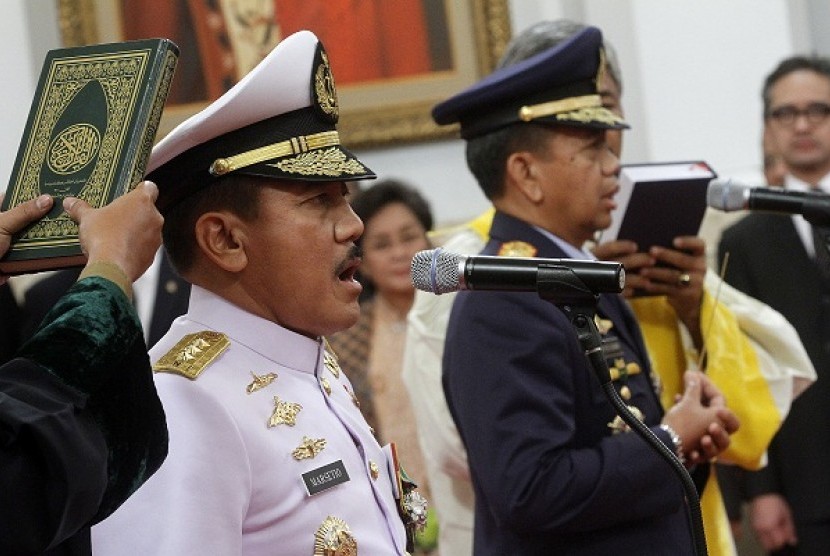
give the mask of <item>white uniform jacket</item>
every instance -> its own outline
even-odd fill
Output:
[[[150,352],[150,360],[198,358],[216,349],[213,331],[225,334],[229,345],[193,379],[174,372],[155,372],[155,382],[165,410],[170,435],[169,454],[159,471],[108,519],[93,528],[93,552],[97,555],[125,554],[146,555],[307,555],[355,542],[358,554],[374,555],[405,554],[406,537],[393,494],[393,473],[387,465],[386,452],[379,446],[353,399],[351,383],[325,352],[323,342],[302,336],[240,309],[204,289],[193,286],[188,313],[174,322],[170,330]],[[178,346],[183,338],[200,333],[195,339]],[[325,488],[313,496],[307,491]]]

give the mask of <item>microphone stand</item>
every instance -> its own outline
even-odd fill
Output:
[[[620,397],[613,385],[607,363],[601,349],[601,336],[595,324],[596,307],[598,300],[598,295],[584,285],[569,268],[543,265],[538,268],[537,291],[541,298],[552,303],[564,313],[576,331],[579,343],[595,373],[606,396],[623,421],[665,460],[666,460],[680,479],[687,499],[686,507],[697,556],[707,556],[707,549],[698,493],[693,481],[687,470],[674,453],[647,426],[634,416]],[[571,293],[562,293],[569,289]]]

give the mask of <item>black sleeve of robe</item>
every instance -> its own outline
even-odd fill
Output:
[[[76,283],[49,313],[36,335],[21,348],[18,358],[0,367],[0,554],[37,553],[58,546],[78,532],[107,517],[159,467],[167,453],[167,432],[162,408],[153,384],[150,366],[138,318],[128,300],[114,283],[93,276]]]

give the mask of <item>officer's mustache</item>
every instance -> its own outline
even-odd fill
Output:
[[[352,245],[343,261],[337,266],[336,273],[341,279],[352,278],[356,272],[362,257],[362,248],[358,245]],[[346,276],[347,273],[350,276]]]

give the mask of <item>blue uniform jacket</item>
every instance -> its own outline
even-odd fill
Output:
[[[475,555],[587,554],[692,554],[694,549],[683,501],[682,485],[672,470],[636,433],[613,434],[608,425],[615,415],[583,353],[571,324],[560,310],[534,293],[461,292],[455,300],[448,328],[443,365],[443,384],[449,407],[466,447],[476,496]],[[650,377],[648,359],[637,323],[620,296],[603,295],[597,308],[600,317],[614,322],[608,336],[617,336],[626,363],[637,363],[643,371],[615,384],[632,392],[628,403],[642,410],[646,422],[667,446],[672,446],[668,433],[658,428],[663,413]],[[537,257],[560,258],[568,257],[553,241],[518,219],[497,212],[484,254],[497,254],[504,242],[521,241],[537,247]]]

